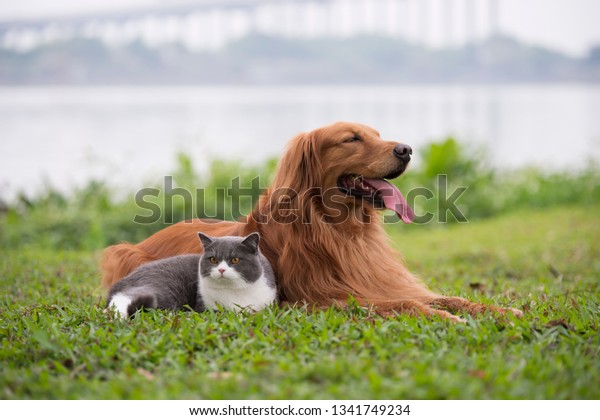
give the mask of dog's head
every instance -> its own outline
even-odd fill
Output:
[[[276,181],[279,185],[294,189],[299,194],[305,191],[320,191],[327,205],[337,207],[341,205],[354,207],[391,208],[406,222],[410,222],[414,215],[397,188],[385,180],[396,178],[404,172],[411,159],[412,149],[407,145],[390,141],[383,141],[377,131],[369,127],[355,123],[339,122],[298,136],[291,141],[281,162]]]

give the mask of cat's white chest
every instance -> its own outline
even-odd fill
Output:
[[[259,310],[272,303],[276,298],[276,291],[273,287],[269,286],[263,274],[258,280],[253,283],[248,283],[241,278],[229,279],[225,281],[211,277],[200,278],[199,291],[202,299],[207,309],[218,309],[217,305],[236,311],[246,308],[255,310]]]

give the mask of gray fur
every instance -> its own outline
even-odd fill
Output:
[[[155,261],[140,266],[133,272],[112,286],[108,293],[107,302],[110,303],[114,295],[122,293],[133,299],[127,310],[129,317],[143,306],[149,308],[171,309],[173,310],[182,309],[187,305],[199,312],[205,310],[202,300],[198,298],[198,269],[201,254],[191,254],[172,257]]]
[[[268,261],[259,250],[258,246],[259,238],[258,232],[244,237],[212,237],[199,233],[199,237],[205,248],[204,254],[193,254],[176,256],[148,263],[141,266],[112,286],[107,297],[107,307],[111,304],[112,299],[118,294],[124,295],[132,301],[127,308],[127,315],[131,316],[141,308],[152,308],[176,310],[185,309],[186,305],[193,310],[201,312],[207,309],[199,290],[202,277],[210,276],[210,268],[214,266],[209,260],[212,256],[221,261],[229,261],[235,257],[241,259],[235,268],[245,281],[252,284],[264,275],[269,287],[276,288],[276,283],[273,271]]]

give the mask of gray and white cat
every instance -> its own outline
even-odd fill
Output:
[[[148,263],[141,266],[111,287],[107,299],[107,307],[114,307],[123,317],[131,317],[139,308],[183,309],[186,305],[199,312],[209,309],[217,309],[217,305],[236,311],[247,307],[255,310],[259,310],[277,300],[275,277],[271,266],[259,249],[259,233],[253,233],[245,237],[210,237],[202,233],[197,233],[204,247],[204,253],[177,256]]]

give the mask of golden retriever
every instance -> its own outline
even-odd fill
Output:
[[[406,313],[427,316],[437,316],[457,322],[465,321],[452,313],[463,312],[476,316],[487,311],[504,314],[509,311],[520,317],[521,311],[474,303],[464,298],[444,296],[431,291],[409,272],[389,243],[377,213],[377,209],[392,208],[404,222],[409,223],[414,215],[397,188],[386,181],[402,174],[410,161],[412,152],[409,146],[395,142],[382,140],[376,130],[360,124],[340,122],[305,133],[301,133],[290,141],[279,163],[273,183],[248,216],[237,222],[219,222],[197,219],[178,223],[162,230],[136,245],[126,243],[107,247],[103,259],[103,286],[109,287],[140,265],[150,261],[179,254],[203,252],[196,235],[199,231],[215,236],[235,235],[244,236],[257,230],[261,236],[261,249],[274,268],[282,301],[320,307],[345,304],[350,295],[362,305],[372,306],[380,314]]]

